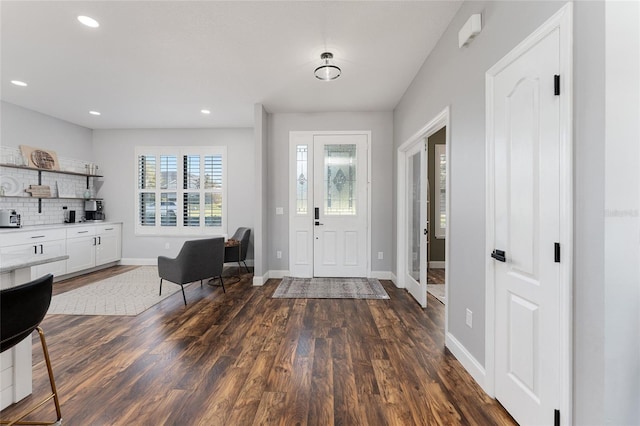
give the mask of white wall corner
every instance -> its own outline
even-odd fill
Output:
[[[445,338],[445,345],[473,378],[490,397],[494,397],[493,392],[486,387],[486,372],[484,368],[471,354],[451,333],[447,332]]]
[[[390,276],[389,281],[390,279],[397,288],[398,286],[397,279],[396,275],[392,272],[389,272]]]

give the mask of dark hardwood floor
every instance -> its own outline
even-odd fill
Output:
[[[61,400],[64,425],[457,425],[510,425],[516,423],[497,402],[488,397],[444,346],[444,307],[439,303],[432,303],[423,311],[404,290],[383,281],[391,300],[301,300],[269,298],[280,280],[269,280],[263,287],[251,287],[252,274],[244,274],[238,283],[228,285],[226,295],[220,287],[192,285],[186,289],[188,304],[185,308],[179,292],[135,317],[48,315],[43,322]],[[34,339],[34,395],[2,411],[1,418],[7,418],[47,391],[48,382],[41,349]],[[56,294],[132,268],[117,267],[54,284]],[[54,413],[49,405],[39,413]]]

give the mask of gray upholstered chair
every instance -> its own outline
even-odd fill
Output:
[[[184,289],[184,285],[195,281],[200,280],[202,287],[203,279],[219,277],[224,292],[226,292],[222,278],[222,274],[224,263],[224,237],[211,238],[186,241],[175,259],[163,256],[158,256],[158,271],[160,278],[160,294],[161,296],[163,278],[181,286],[185,306],[187,304]]]
[[[239,227],[230,239],[231,240],[236,240],[240,242],[240,246],[235,246],[225,247],[225,251],[224,262],[238,262],[239,267],[242,267],[241,262],[243,263],[248,273],[249,269],[246,263],[246,259],[249,243],[251,228]]]

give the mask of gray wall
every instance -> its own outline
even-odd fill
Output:
[[[404,95],[394,113],[394,143],[397,148],[447,106],[451,106],[450,145],[450,232],[448,236],[450,251],[448,278],[449,290],[448,319],[449,332],[483,365],[485,361],[485,287],[484,283],[485,269],[485,72],[564,4],[557,2],[479,2],[471,1],[463,5]],[[458,49],[457,32],[473,13],[482,13],[483,30],[467,48]],[[465,326],[465,311],[468,307],[473,313],[473,329]],[[394,159],[398,155],[394,149]]]
[[[638,79],[639,69],[638,27],[639,13],[636,2],[576,2],[574,13],[574,204],[574,360],[574,425],[636,424],[640,415],[637,402],[640,391],[640,310],[639,231],[638,119],[640,115]],[[485,362],[484,308],[485,144],[484,73],[565,3],[561,2],[467,2],[462,7],[394,111],[394,140],[396,148],[445,107],[451,106],[450,144],[451,190],[450,220],[449,330],[481,364]],[[458,50],[456,36],[459,29],[472,13],[483,13],[483,31],[467,48]],[[464,326],[464,308],[474,311],[474,329]]]
[[[170,145],[193,146],[212,146],[227,145],[227,231],[230,236],[240,225],[253,228],[255,204],[254,189],[255,180],[254,171],[254,145],[253,128],[243,129],[175,129],[141,130],[95,130],[93,139],[94,159],[105,178],[99,195],[105,199],[105,210],[108,220],[124,221],[123,232],[122,254],[124,259],[147,259],[155,261],[158,255],[175,256],[183,243],[188,238],[163,236],[136,236],[134,232],[134,220],[135,160],[134,150],[136,146],[166,146]],[[253,249],[251,244],[248,257],[252,258]],[[170,249],[163,248],[166,242],[170,243]]]
[[[20,145],[25,145],[53,150],[60,157],[65,157],[87,161],[91,161],[93,157],[92,148],[92,130],[84,127],[80,126],[3,101],[0,104],[0,118],[1,122],[0,137],[0,146],[18,147]]]
[[[256,104],[254,107],[254,115],[255,125],[254,129],[255,147],[255,199],[257,204],[255,207],[255,215],[254,251],[255,255],[254,268],[254,284],[264,284],[264,276],[269,269],[268,258],[266,255],[268,251],[267,204],[268,194],[267,180],[268,174],[267,156],[268,148],[268,115],[262,104]]]
[[[288,198],[289,190],[289,131],[310,131],[371,130],[372,164],[371,200],[372,257],[371,261],[372,271],[390,271],[392,262],[392,184],[393,178],[391,164],[393,148],[393,128],[391,112],[364,112],[362,113],[316,113],[310,114],[288,113],[275,113],[269,115],[268,185],[269,189],[267,206],[269,237],[269,247],[266,255],[271,270],[288,271],[289,247],[289,202]],[[275,215],[275,207],[284,207],[284,215]],[[376,254],[381,250],[384,254],[384,259],[379,261]],[[276,250],[282,250],[282,259],[276,259]]]

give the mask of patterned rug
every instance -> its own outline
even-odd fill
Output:
[[[275,298],[310,298],[337,299],[341,298],[352,299],[389,299],[388,295],[381,284],[377,279],[357,278],[304,278],[284,277],[272,297]]]
[[[48,314],[84,315],[110,315],[133,316],[137,315],[180,290],[180,286],[165,281],[163,285],[162,296],[158,296],[159,286],[159,278],[156,266],[143,266],[107,279],[57,295],[53,296]]]
[[[427,292],[431,294],[436,298],[443,304],[446,304],[445,288],[445,284],[429,284],[428,282],[427,287]]]

